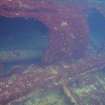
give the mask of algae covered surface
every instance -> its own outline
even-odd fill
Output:
[[[104,98],[105,92],[105,69],[102,69],[102,70],[89,73],[88,73],[84,76],[82,76],[78,79],[82,82],[78,82],[80,83],[78,87],[77,88],[73,88],[73,91],[76,96],[78,96],[78,100],[81,101],[79,100],[83,100],[82,103],[82,105],[99,105],[101,103],[104,105],[103,103],[105,103],[105,96]]]
[[[35,96],[33,97],[29,100],[24,103],[24,105],[66,105],[64,101],[64,97],[57,95],[59,94],[52,93],[51,95],[51,93],[45,96],[46,97],[39,98]]]
[[[62,91],[58,92],[59,91],[37,91],[33,92],[31,96],[23,100],[21,101],[23,102],[19,102],[19,101],[12,104],[15,105],[75,105],[71,102],[70,104],[70,99],[69,101],[65,95],[64,95]]]

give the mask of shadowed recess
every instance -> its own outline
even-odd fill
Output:
[[[49,31],[47,26],[41,22],[37,20],[31,19],[33,18],[20,18],[22,17],[14,18],[0,17],[0,62],[4,61],[12,61],[28,59],[41,59],[41,57],[43,53],[43,51],[47,48],[48,44],[48,31]],[[3,57],[4,55],[4,59]]]
[[[100,12],[95,9],[91,9],[88,14],[88,20],[91,33],[90,32],[90,37],[92,44],[95,48],[96,50],[100,50],[103,49],[104,46],[102,45],[105,45],[105,18]]]

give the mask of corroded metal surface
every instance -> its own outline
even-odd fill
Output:
[[[47,50],[45,52],[43,56],[43,59],[44,63],[50,63],[64,59],[68,58],[72,59],[75,58],[79,58],[84,55],[87,47],[88,41],[88,32],[89,32],[86,20],[84,14],[82,10],[82,7],[78,6],[74,6],[72,5],[68,7],[64,6],[56,5],[55,3],[51,2],[52,3],[45,1],[47,2],[42,2],[38,1],[34,2],[31,0],[22,0],[16,1],[18,0],[13,1],[9,1],[5,0],[6,1],[1,2],[0,7],[0,14],[1,16],[12,17],[10,18],[16,17],[33,18],[38,20],[47,25],[50,31],[49,42],[49,46]],[[78,55],[77,53],[78,51]]]
[[[24,72],[19,73],[15,72],[11,73],[9,76],[0,78],[0,105],[11,105],[11,101],[12,102],[28,95],[35,90],[40,89],[49,88],[53,88],[57,87],[62,88],[62,89],[67,97],[73,101],[76,105],[84,105],[85,102],[80,99],[84,100],[84,96],[88,94],[90,95],[91,104],[89,105],[95,105],[99,104],[104,105],[104,99],[102,103],[97,97],[94,98],[94,94],[100,95],[101,98],[103,94],[105,89],[101,87],[100,86],[101,92],[97,92],[93,94],[88,93],[90,90],[86,93],[78,86],[80,89],[78,90],[76,86],[80,83],[81,87],[82,85],[87,83],[90,87],[89,89],[93,89],[94,90],[95,89],[93,85],[89,85],[92,83],[90,82],[97,83],[94,79],[98,80],[99,84],[105,84],[98,77],[97,75],[97,78],[93,79],[91,75],[92,80],[94,81],[89,81],[89,76],[93,73],[99,70],[101,70],[105,68],[105,57],[103,56],[98,56],[94,57],[88,56],[84,57],[88,45],[88,37],[89,31],[84,12],[84,10],[88,11],[88,7],[91,8],[96,8],[101,11],[103,11],[103,9],[98,9],[99,5],[93,5],[89,4],[87,5],[85,10],[83,5],[83,7],[76,5],[72,4],[74,5],[67,6],[59,5],[48,0],[44,2],[45,1],[37,1],[35,2],[31,0],[2,0],[0,3],[0,16],[4,16],[10,18],[18,17],[31,18],[37,19],[43,23],[49,28],[50,32],[49,46],[48,48],[43,55],[43,60],[45,64],[60,61],[59,63],[41,67],[34,65],[30,65],[26,67]],[[75,59],[79,59],[79,60],[73,63],[71,61]],[[0,64],[1,69],[3,68],[3,64]],[[68,62],[64,59],[69,59]],[[10,69],[14,69],[14,67]],[[97,104],[95,101],[97,100]],[[87,79],[85,78],[88,77]]]

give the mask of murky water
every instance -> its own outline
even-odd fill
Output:
[[[25,0],[16,1],[8,0],[1,0],[0,9],[0,105],[104,105],[105,103],[105,55],[105,9],[104,0],[67,0],[37,0],[33,1],[29,0],[25,1]],[[78,57],[72,56],[74,55],[76,56],[76,53]]]
[[[24,65],[31,64],[36,63],[34,64],[39,64],[41,63],[41,59],[44,51],[48,46],[48,37],[49,39],[48,30],[47,26],[40,22],[36,20],[31,19],[33,18],[28,19],[23,18],[19,17],[20,18],[14,18],[0,17],[0,62],[4,64],[5,64],[5,69],[0,71],[2,73],[3,71],[3,74],[7,72],[7,71],[9,72],[11,66],[16,65],[22,64]]]

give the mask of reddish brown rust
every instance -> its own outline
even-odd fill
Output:
[[[45,53],[43,57],[44,61],[44,63],[50,63],[55,61],[64,59],[68,58],[70,58],[68,59],[81,57],[85,52],[88,42],[88,26],[87,26],[85,18],[83,14],[82,7],[76,6],[68,6],[70,7],[59,6],[55,4],[48,2],[36,2],[29,0],[1,0],[0,3],[0,16],[3,16],[11,18],[18,17],[30,18],[30,17],[38,20],[42,22],[47,25],[50,31],[49,30],[50,33],[49,46]],[[45,85],[47,86],[51,84],[60,85],[60,82],[64,81],[68,81],[70,77],[71,78],[80,74],[83,74],[95,70],[97,70],[97,68],[104,68],[105,66],[105,58],[100,57],[98,58],[84,58],[74,64],[67,63],[62,63],[58,65],[52,65],[48,67],[42,68],[37,68],[33,69],[37,72],[31,71],[29,72],[30,69],[27,70],[29,71],[21,74],[13,74],[9,77],[1,79],[0,80],[0,105],[4,105],[14,100],[24,96],[28,94],[32,91],[40,87],[42,87],[42,89]]]
[[[48,26],[49,30],[49,35],[50,33],[49,40],[49,45],[45,52],[43,56],[43,62],[46,63],[53,63],[53,62],[68,58],[71,59],[79,58],[84,55],[87,47],[88,41],[88,28],[87,23],[83,14],[82,7],[77,6],[73,6],[73,5],[68,7],[64,6],[57,5],[53,3],[47,2],[42,2],[38,1],[34,2],[31,0],[16,0],[10,1],[12,0],[6,1],[8,0],[2,0],[0,4],[0,16],[11,17],[11,18],[16,17],[33,18],[38,20]]]

